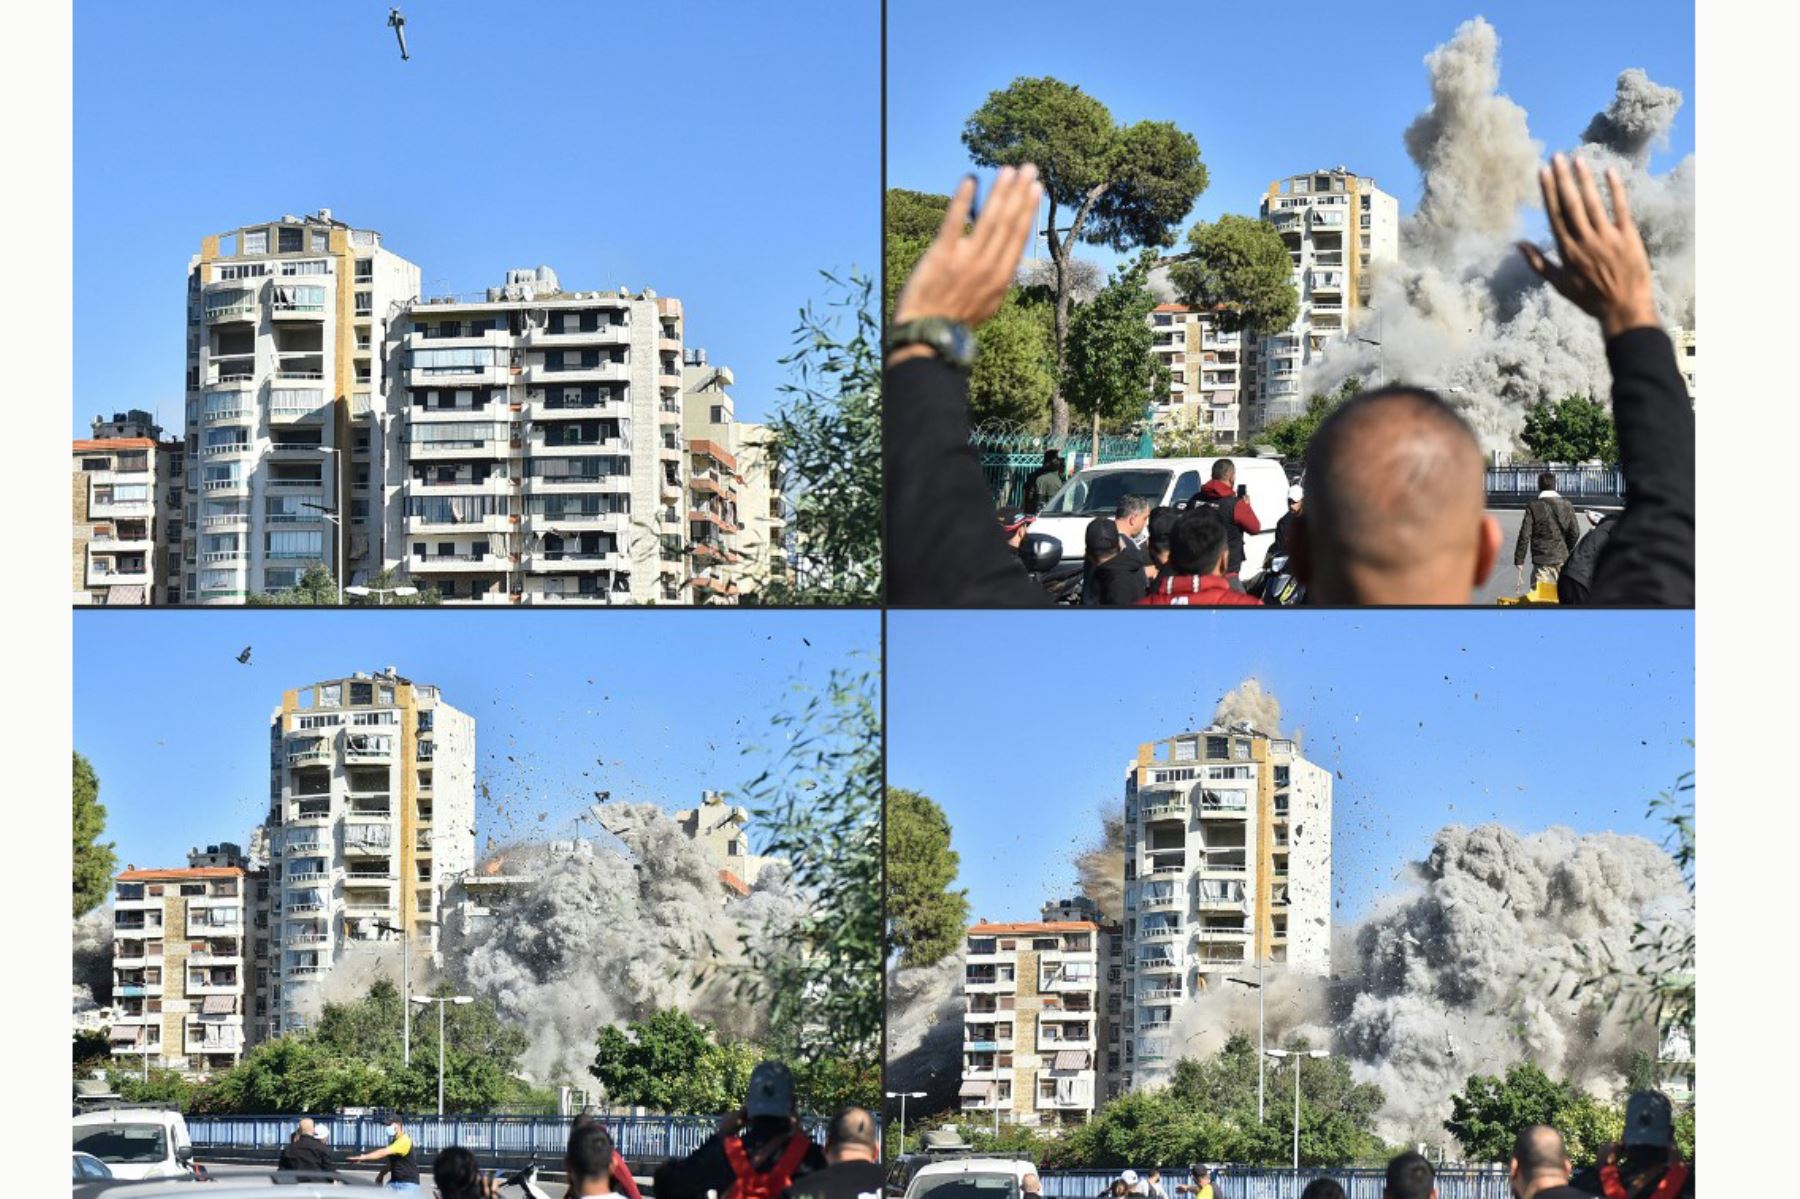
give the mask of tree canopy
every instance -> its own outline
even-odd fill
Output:
[[[1093,301],[1076,308],[1068,339],[1064,389],[1072,410],[1111,428],[1141,420],[1155,398],[1168,392],[1168,370],[1152,352],[1155,334],[1149,318],[1157,302],[1146,283],[1155,255],[1146,252],[1130,265],[1116,272]]]
[[[623,1029],[609,1025],[599,1030],[596,1057],[589,1071],[605,1086],[607,1098],[613,1103],[644,1107],[669,1114],[717,1114],[737,1108],[747,1091],[750,1072],[757,1060],[756,1050],[748,1044],[720,1038],[713,1027],[669,1007],[642,1021],[630,1021]]]
[[[1254,218],[1226,213],[1217,222],[1196,224],[1188,233],[1188,252],[1170,267],[1170,278],[1185,303],[1215,314],[1222,329],[1263,336],[1290,326],[1298,314],[1299,297],[1292,279],[1292,261],[1280,234],[1269,224]]]
[[[1353,376],[1344,380],[1334,392],[1329,394],[1315,392],[1309,397],[1303,414],[1269,423],[1256,438],[1256,442],[1274,447],[1285,461],[1299,461],[1304,458],[1311,439],[1319,426],[1333,410],[1363,391],[1362,379]]]
[[[72,843],[73,917],[79,917],[105,902],[117,861],[113,843],[99,841],[105,827],[106,809],[99,801],[99,780],[89,761],[78,751],[73,756],[72,801]]]
[[[1570,395],[1557,402],[1542,401],[1528,410],[1519,438],[1520,446],[1536,461],[1546,463],[1578,463],[1597,460],[1609,466],[1617,464],[1619,455],[1615,426],[1609,412],[1603,404],[1582,395]]]
[[[951,827],[940,806],[919,792],[896,788],[887,791],[886,820],[886,868],[888,943],[905,967],[929,966],[945,958],[960,946],[968,917],[967,889],[953,889],[960,857],[951,846]]]

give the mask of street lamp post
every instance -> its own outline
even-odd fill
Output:
[[[385,595],[392,594],[404,598],[419,594],[417,588],[407,585],[384,588],[359,585],[342,588],[344,593],[361,598],[373,593],[378,596],[378,606],[385,606]]]
[[[903,1154],[906,1122],[906,1102],[908,1098],[926,1098],[926,1092],[885,1092],[885,1096],[890,1099],[896,1098],[900,1099],[899,1144],[897,1154]]]
[[[410,939],[401,928],[385,921],[377,921],[375,927],[384,932],[400,934],[402,946],[403,965],[402,972],[403,1021],[403,1065],[410,1066],[410,1008],[411,1004],[410,987]]]
[[[458,995],[450,996],[429,996],[413,997],[412,1002],[422,1006],[433,1003],[438,1004],[439,1018],[438,1074],[437,1081],[437,1114],[441,1117],[444,1113],[445,1026],[445,1009],[448,1004],[465,1005],[473,1003],[473,997]]]
[[[1325,1050],[1270,1050],[1263,1051],[1267,1056],[1281,1059],[1290,1057],[1294,1058],[1294,1073],[1295,1085],[1292,1162],[1292,1167],[1297,1179],[1299,1160],[1300,1084],[1300,1073],[1301,1059],[1306,1058],[1322,1059],[1331,1055]]]
[[[338,606],[342,607],[344,590],[343,576],[347,559],[345,531],[338,506],[335,502],[329,509],[321,507],[322,513],[335,530],[336,552],[336,577]],[[319,453],[333,456],[334,491],[342,495],[341,473],[343,469],[341,452],[338,447],[318,446]]]

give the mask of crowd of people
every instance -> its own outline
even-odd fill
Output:
[[[1695,1174],[1675,1144],[1672,1107],[1666,1096],[1656,1091],[1639,1091],[1628,1098],[1621,1141],[1605,1147],[1596,1162],[1578,1170],[1571,1161],[1561,1132],[1549,1125],[1531,1124],[1518,1131],[1507,1166],[1510,1193],[1517,1199],[1693,1199]],[[1383,1199],[1438,1199],[1437,1171],[1427,1157],[1409,1150],[1388,1161],[1383,1184]],[[1159,1171],[1123,1171],[1098,1199],[1169,1199]],[[1176,1195],[1201,1199],[1216,1199],[1214,1180],[1217,1172],[1200,1163],[1189,1166],[1188,1181],[1173,1188]],[[1300,1193],[1300,1199],[1347,1199],[1343,1183],[1327,1175],[1312,1178]],[[1028,1184],[1027,1193],[1039,1190]]]
[[[653,1173],[653,1193],[660,1199],[853,1199],[880,1194],[882,1180],[878,1128],[872,1113],[851,1106],[833,1118],[824,1146],[817,1144],[801,1122],[791,1071],[781,1062],[765,1061],[753,1069],[744,1106],[721,1121],[720,1128],[689,1156],[664,1162]],[[636,1178],[601,1117],[582,1115],[573,1120],[562,1164],[569,1197],[618,1196],[622,1199],[643,1199]],[[501,1199],[506,1185],[498,1171],[482,1168],[473,1150],[452,1145],[437,1153],[430,1163],[431,1182],[438,1199]],[[397,1115],[387,1121],[388,1144],[344,1159],[346,1164],[378,1164],[377,1184],[400,1193],[423,1193],[418,1148]],[[309,1117],[299,1121],[277,1161],[277,1171],[299,1179],[337,1175],[323,1127]],[[543,1199],[533,1182],[518,1183],[528,1199]]]
[[[1612,376],[1612,410],[1625,485],[1623,509],[1586,533],[1548,475],[1526,510],[1513,556],[1523,586],[1528,556],[1535,580],[1555,585],[1561,603],[1690,607],[1694,597],[1694,413],[1655,305],[1650,262],[1618,174],[1609,168],[1610,212],[1586,163],[1556,154],[1539,178],[1560,263],[1525,242],[1518,247],[1529,266],[1599,323]],[[888,340],[884,387],[889,601],[900,606],[1011,607],[1051,602],[1016,552],[1028,534],[1023,520],[996,527],[993,502],[969,439],[967,356],[934,330],[972,331],[997,311],[1015,274],[1043,193],[1034,166],[1002,169],[972,227],[973,178],[958,186],[934,243],[916,266],[896,302]],[[1486,511],[1485,459],[1475,433],[1453,406],[1427,387],[1392,385],[1365,391],[1334,408],[1309,439],[1301,478],[1277,537],[1294,586],[1283,598],[1330,606],[1468,604],[1493,571],[1502,548],[1499,522]],[[1158,564],[1156,534],[1139,538],[1148,517],[1126,507],[1089,525],[1083,553],[1083,604],[1243,604],[1244,535],[1261,527],[1223,463],[1193,504],[1168,520],[1168,562]],[[1023,518],[1045,506],[1067,478],[1061,456],[1052,452],[1026,482]]]

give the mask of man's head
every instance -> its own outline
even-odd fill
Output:
[[[1216,482],[1220,482],[1230,485],[1235,484],[1235,463],[1229,459],[1218,459],[1213,464],[1211,470],[1211,479]]]
[[[433,1182],[441,1199],[480,1199],[481,1193],[480,1171],[475,1156],[469,1149],[459,1146],[451,1146],[438,1153],[433,1160],[431,1168]]]
[[[398,1116],[390,1116],[387,1121],[387,1131],[391,1137],[398,1137],[403,1130],[403,1124]]]
[[[1021,1179],[1021,1192],[1029,1195],[1041,1195],[1041,1182],[1037,1174],[1028,1172]]]
[[[1287,491],[1287,510],[1291,513],[1298,513],[1303,509],[1304,489],[1300,484],[1294,484]]]
[[[1159,565],[1167,561],[1172,531],[1180,513],[1172,507],[1160,506],[1151,510],[1147,523],[1147,544],[1152,560]]]
[[[1530,1194],[1533,1187],[1567,1185],[1571,1168],[1562,1136],[1553,1126],[1534,1124],[1521,1129],[1516,1138],[1509,1166],[1509,1172],[1516,1193]]]
[[[605,1194],[610,1192],[614,1157],[614,1146],[609,1130],[597,1119],[585,1115],[577,1118],[572,1126],[565,1158],[565,1168],[569,1178],[570,1192],[574,1194]]]
[[[1116,556],[1120,549],[1120,527],[1115,520],[1101,516],[1091,520],[1085,530],[1085,551],[1087,560],[1095,564],[1100,564]]]
[[[857,1107],[843,1109],[834,1119],[829,1130],[825,1151],[828,1161],[833,1164],[848,1161],[875,1162],[879,1160],[879,1150],[874,1119],[868,1111]]]
[[[1160,1170],[1152,1169],[1147,1176],[1148,1183],[1154,1184],[1160,1184],[1161,1178]]]
[[[1226,527],[1218,509],[1208,506],[1188,510],[1182,513],[1171,534],[1170,565],[1174,572],[1181,575],[1201,575],[1220,574],[1227,568],[1229,559]]]
[[[784,1063],[772,1059],[760,1063],[752,1069],[745,1105],[745,1113],[751,1120],[780,1118],[785,1120],[797,1113],[796,1098],[791,1073]]]
[[[1190,1166],[1190,1173],[1193,1179],[1197,1182],[1206,1182],[1209,1178],[1209,1169],[1203,1164],[1195,1163]]]
[[[1115,510],[1115,522],[1120,532],[1129,537],[1136,538],[1144,529],[1149,517],[1150,504],[1144,497],[1136,495],[1126,495],[1119,500]]]
[[[1435,1172],[1429,1161],[1419,1153],[1410,1151],[1394,1157],[1387,1165],[1384,1194],[1385,1199],[1432,1199],[1436,1196],[1435,1183]]]
[[[1551,491],[1555,490],[1556,478],[1554,474],[1548,471],[1539,473],[1537,483],[1540,491]]]
[[[1302,1192],[1300,1199],[1347,1199],[1343,1187],[1334,1179],[1321,1177],[1313,1179]]]
[[[1060,451],[1053,449],[1046,449],[1043,456],[1043,466],[1059,469],[1062,467],[1063,461]]]
[[[1295,574],[1318,604],[1469,603],[1472,591],[1489,575],[1500,546],[1500,525],[1485,513],[1484,457],[1470,428],[1437,394],[1416,388],[1390,387],[1363,393],[1334,410],[1320,425],[1308,445],[1306,467],[1308,500],[1288,539]]]
[[[1627,1100],[1622,1141],[1627,1148],[1643,1147],[1670,1148],[1674,1146],[1672,1106],[1668,1098],[1659,1091],[1646,1090],[1633,1093]]]
[[[310,1118],[303,1118],[298,1122],[297,1129],[298,1135],[305,1136],[315,1136],[315,1126],[314,1121]]]

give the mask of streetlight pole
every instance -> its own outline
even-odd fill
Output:
[[[439,1016],[437,1098],[437,1114],[441,1117],[444,1113],[445,1030],[445,1009],[447,1004],[466,1005],[474,1002],[473,997],[460,995],[430,996],[413,997],[412,1002],[424,1005],[434,1003],[438,1004]]]
[[[926,1092],[885,1092],[886,1097],[891,1099],[898,1098],[900,1102],[899,1144],[897,1154],[903,1154],[906,1122],[906,1102],[908,1098],[926,1098]]]
[[[375,927],[384,932],[398,933],[401,939],[403,960],[402,979],[403,1014],[403,1065],[410,1067],[410,938],[406,936],[404,930],[386,921],[376,922]]]
[[[384,588],[361,585],[355,585],[342,589],[342,592],[361,598],[373,593],[378,596],[378,606],[385,606],[385,595],[392,594],[404,598],[416,595],[419,590],[415,587],[406,585]]]

